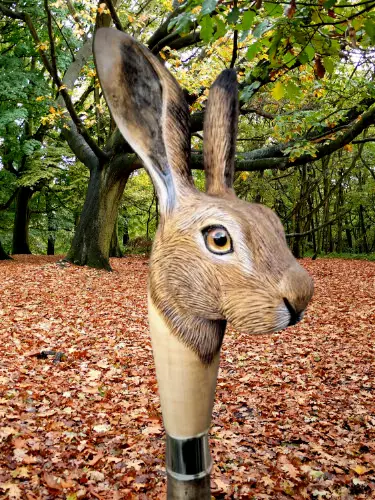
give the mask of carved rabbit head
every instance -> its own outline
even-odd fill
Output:
[[[313,293],[313,282],[308,274],[298,263],[289,250],[282,225],[277,215],[265,206],[244,202],[236,197],[233,190],[234,164],[238,116],[237,82],[234,71],[226,70],[221,73],[211,88],[204,119],[204,167],[206,175],[206,194],[195,189],[190,170],[190,139],[188,106],[178,84],[163,64],[142,45],[131,37],[116,30],[103,28],[97,31],[94,43],[94,54],[99,77],[110,110],[123,136],[142,160],[152,179],[159,198],[161,219],[154,243],[150,265],[149,290],[151,301],[176,335],[196,352],[204,363],[209,363],[220,348],[227,321],[240,330],[254,335],[277,331],[295,323],[300,319]]]

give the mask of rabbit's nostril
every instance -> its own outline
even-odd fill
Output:
[[[303,311],[296,311],[287,298],[283,298],[284,303],[287,308],[289,313],[290,313],[290,318],[289,325],[287,326],[292,326],[296,324],[302,319],[302,315]]]

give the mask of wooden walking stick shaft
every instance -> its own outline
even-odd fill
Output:
[[[211,476],[207,475],[202,478],[188,481],[184,481],[178,480],[174,478],[169,474],[167,474],[167,500],[210,500],[211,496],[210,489],[210,477]]]
[[[210,424],[217,377],[219,356],[217,355],[211,365],[205,366],[193,351],[186,346],[174,335],[170,332],[166,323],[154,306],[149,297],[149,318],[153,349],[160,396],[164,423],[167,435],[166,444],[167,490],[168,499],[173,500],[182,499],[201,500],[210,499],[210,473],[212,462],[209,451],[208,438],[208,431]]]

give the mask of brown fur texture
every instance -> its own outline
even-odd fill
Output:
[[[219,198],[200,194],[186,198],[185,203],[160,227],[154,243],[151,259],[149,286],[152,300],[174,332],[200,356],[203,362],[209,363],[220,348],[227,321],[240,330],[252,334],[269,333],[289,325],[289,317],[278,313],[285,297],[299,313],[303,311],[312,295],[313,289],[312,280],[303,268],[297,263],[287,246],[282,226],[277,216],[270,209],[258,204],[250,204],[234,198]],[[234,252],[224,256],[214,256],[205,247],[202,230],[213,224],[224,225],[232,237]]]
[[[250,334],[268,333],[286,327],[299,319],[313,294],[313,280],[293,257],[287,245],[281,222],[271,210],[259,204],[250,204],[236,198],[232,189],[238,114],[238,102],[236,82],[232,71],[226,71],[217,79],[210,94],[204,128],[205,151],[204,156],[207,181],[207,193],[202,193],[195,189],[188,165],[190,139],[186,104],[177,83],[160,63],[147,49],[127,35],[110,29],[100,29],[95,38],[94,49],[99,76],[109,106],[124,137],[141,157],[154,182],[161,205],[161,221],[154,242],[150,268],[149,291],[153,303],[165,320],[171,331],[195,352],[204,364],[209,364],[220,349],[227,321],[237,328]],[[214,254],[206,245],[204,235],[207,227],[224,226],[232,241],[233,251],[224,255]]]
[[[94,41],[94,55],[99,77],[104,94],[114,118],[120,130],[130,145],[139,155],[144,162],[158,191],[163,211],[171,210],[176,202],[177,183],[181,185],[194,186],[189,166],[190,156],[190,120],[187,103],[180,88],[174,78],[148,49],[126,34],[113,29],[102,28],[97,31]],[[178,174],[174,180],[171,175],[172,171]]]
[[[236,74],[234,70],[224,70],[215,81],[210,90],[210,94],[205,113],[204,128],[204,161],[206,177],[206,190],[209,194],[216,195],[221,195],[228,191],[232,191],[234,171],[234,166],[238,121],[239,106],[238,101],[238,92]]]

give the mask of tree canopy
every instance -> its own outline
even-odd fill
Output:
[[[127,1],[8,0],[0,2],[0,238],[9,253],[54,252],[67,253],[71,262],[109,269],[108,256],[121,254],[122,243],[151,239],[157,224],[157,199],[147,177],[139,170],[142,165],[117,130],[109,113],[98,81],[92,56],[92,39],[97,28],[111,25],[136,37],[164,62],[183,88],[191,110],[192,134],[192,166],[197,184],[203,188],[202,157],[202,124],[209,87],[221,70],[231,67],[236,69],[240,88],[240,120],[237,147],[235,189],[247,200],[266,203],[277,211],[285,226],[295,254],[327,252],[373,252],[375,247],[374,214],[375,169],[373,165],[375,106],[374,66],[375,44],[375,1],[330,0],[227,2],[213,0],[177,2],[148,0],[138,3]]]

